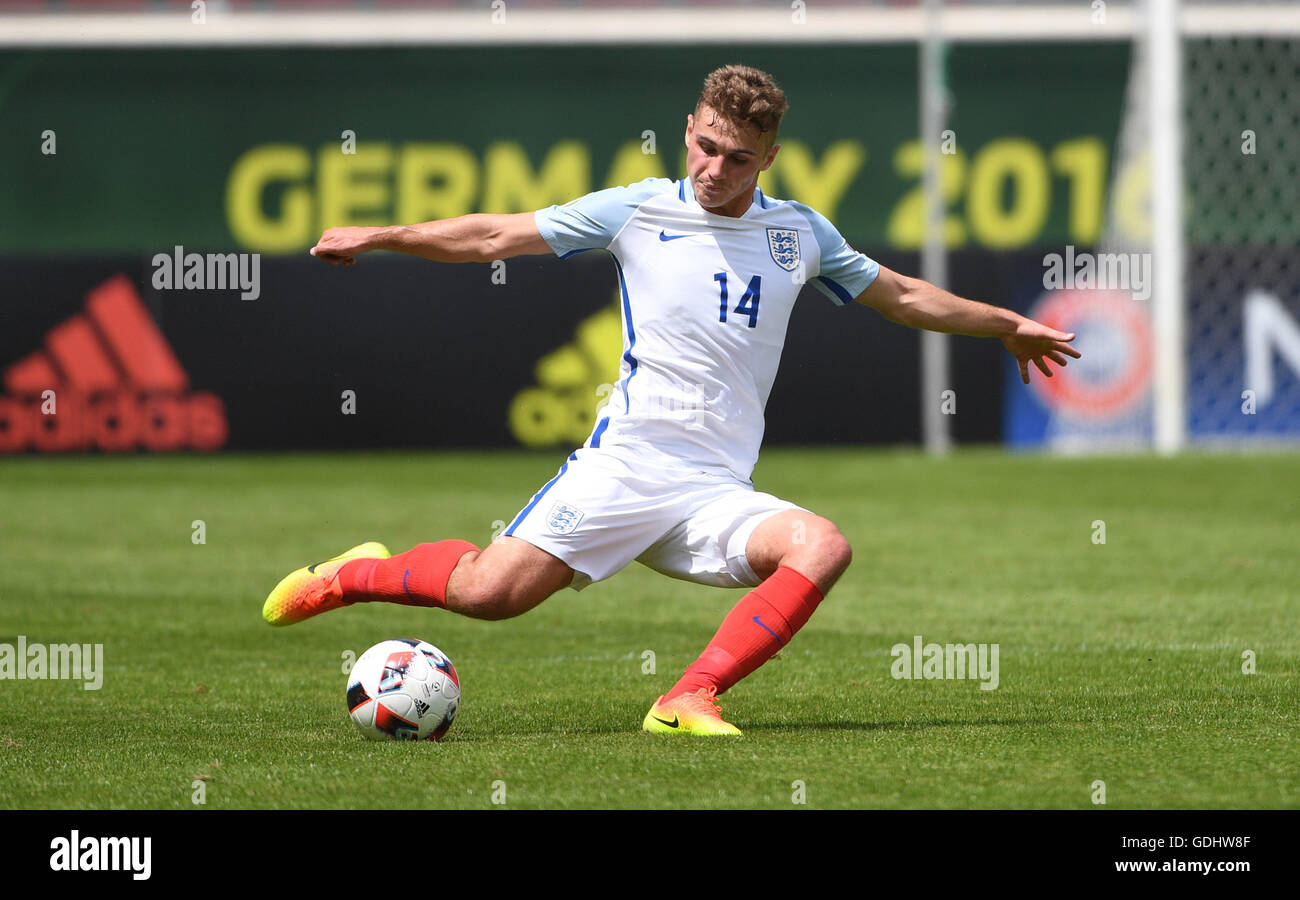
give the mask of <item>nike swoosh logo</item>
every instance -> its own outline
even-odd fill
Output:
[[[779,644],[784,645],[784,641],[770,628],[762,622],[759,616],[755,615],[752,620],[775,638],[776,638]]]
[[[310,565],[308,568],[309,573],[316,574],[316,567],[330,561],[331,560],[326,560]]]
[[[680,239],[692,236],[691,234],[684,234],[669,236],[662,229],[659,238],[659,239],[664,242]]]
[[[674,713],[674,718],[671,722],[652,714],[652,718],[661,723],[671,728],[679,728],[679,721],[678,716]]]

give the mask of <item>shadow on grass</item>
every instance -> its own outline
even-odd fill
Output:
[[[1073,720],[1068,723],[1058,719],[1024,717],[992,719],[941,719],[922,721],[795,721],[783,722],[761,721],[739,724],[745,736],[760,736],[784,732],[886,731],[917,732],[931,729],[975,727],[1019,727],[1040,725],[1082,724],[1089,720]],[[505,729],[469,734],[457,734],[457,743],[481,743],[499,741],[504,738],[525,739],[538,739],[560,737],[624,736],[643,733],[639,728],[619,725],[605,727],[537,729],[525,728]],[[672,741],[676,735],[648,735]]]
[[[982,718],[956,719],[941,719],[921,721],[790,721],[784,722],[762,721],[752,722],[742,728],[747,733],[787,731],[889,731],[912,732],[938,728],[991,726],[996,727],[1020,727],[1031,725],[1065,724],[1059,719],[1025,717],[1019,718],[986,719]],[[1079,724],[1088,720],[1077,720],[1071,724]]]

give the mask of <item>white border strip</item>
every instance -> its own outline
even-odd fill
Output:
[[[925,31],[921,9],[818,9],[811,3],[803,25],[793,24],[789,9],[718,10],[688,14],[678,9],[622,10],[508,11],[504,24],[492,24],[491,11],[286,13],[209,14],[206,25],[191,24],[188,9],[176,13],[136,14],[0,15],[0,46],[237,46],[260,45],[332,46],[399,45],[480,45],[798,43],[870,44],[917,41]],[[1106,25],[1092,25],[1089,5],[1081,2],[1077,8],[1039,7],[962,8],[944,14],[945,31],[951,39],[991,41],[1066,39],[1127,40],[1133,33],[1133,17],[1126,9],[1111,10]]]
[[[718,10],[688,14],[678,9],[509,11],[503,24],[492,24],[491,11],[281,12],[226,14],[210,9],[206,25],[191,24],[188,10],[148,14],[0,14],[0,47],[288,46],[370,46],[651,44],[656,45],[761,43],[871,44],[916,42],[925,35],[923,8],[818,9],[812,4],[806,11],[806,24],[794,24],[787,8]],[[944,39],[955,42],[1131,40],[1141,20],[1137,12],[1113,2],[1103,24],[1093,24],[1091,4],[1081,2],[1076,6],[963,7],[943,11]],[[1300,36],[1300,5],[1219,4],[1183,8],[1182,27],[1185,35],[1253,35]]]

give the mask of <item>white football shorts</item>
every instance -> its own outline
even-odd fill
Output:
[[[502,534],[521,539],[554,555],[576,571],[570,586],[577,590],[612,576],[634,560],[666,575],[696,583],[728,587],[753,587],[761,582],[747,561],[746,546],[755,528],[773,514],[802,508],[769,494],[756,491],[747,483],[670,464],[625,447],[580,448],[516,516]]]

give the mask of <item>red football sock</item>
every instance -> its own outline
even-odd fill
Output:
[[[744,597],[727,616],[707,648],[666,695],[668,699],[703,688],[713,687],[721,694],[758,668],[785,645],[807,622],[823,597],[816,585],[794,569],[782,565],[768,578]]]
[[[414,606],[445,608],[448,583],[452,573],[464,554],[480,549],[470,542],[459,540],[445,540],[435,543],[421,543],[411,550],[387,559],[362,559],[347,563],[339,571],[338,583],[345,602],[385,601]]]

